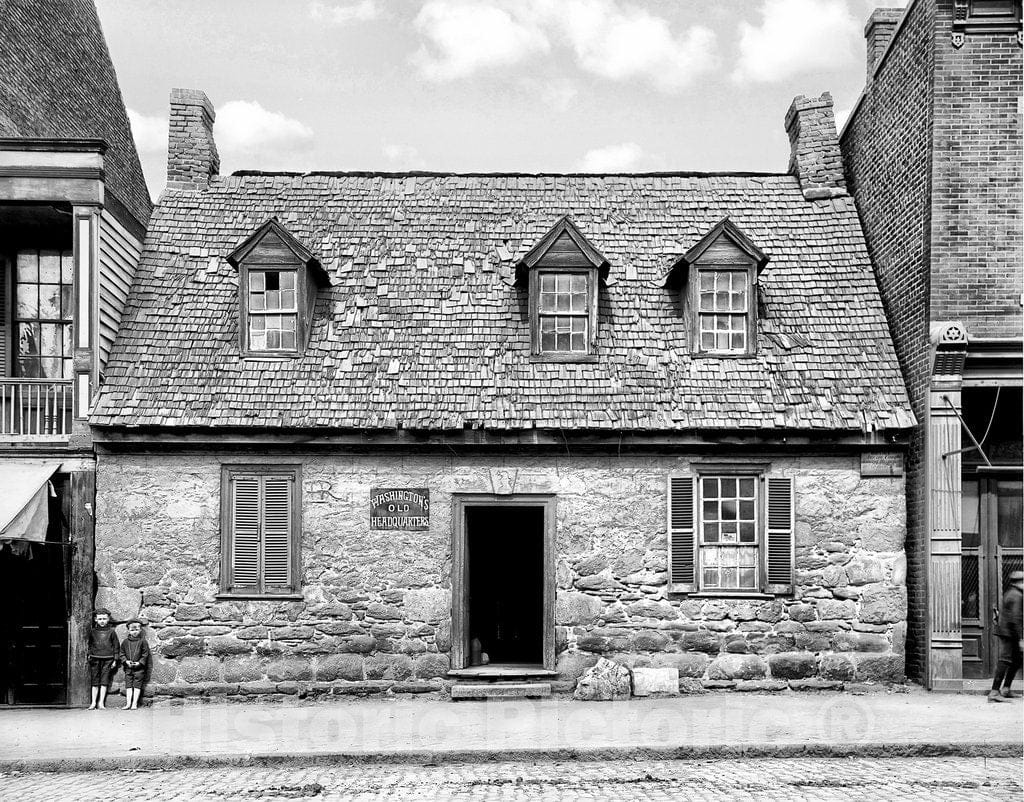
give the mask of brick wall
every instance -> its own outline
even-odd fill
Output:
[[[951,43],[952,0],[938,2],[935,43],[934,101],[934,141],[937,155],[933,163],[932,260],[931,308],[933,320],[963,320],[971,337],[1020,337],[1022,324],[1022,223],[1022,171],[1024,148],[1019,101],[1022,91],[1022,50],[1013,34],[968,35],[959,50]]]
[[[930,90],[933,68],[932,35],[935,14],[932,1],[919,0],[913,4],[890,49],[840,137],[848,186],[856,201],[912,405],[919,422],[924,420],[928,382],[929,249],[932,104]],[[923,461],[924,455],[924,430],[919,426],[912,436],[907,459],[907,510],[908,610],[907,665],[908,675],[921,678],[927,653],[926,632],[927,611],[926,528]]]
[[[619,456],[279,455],[280,461],[302,464],[302,601],[217,599],[220,558],[221,462],[266,464],[266,457],[224,454],[197,456],[103,455],[98,466],[96,562],[99,602],[119,620],[143,613],[155,653],[153,694],[247,697],[300,692],[332,694],[443,691],[451,647],[452,493],[493,493],[496,487],[519,493],[557,494],[555,545],[555,636],[560,690],[571,690],[579,674],[603,655],[627,664],[677,667],[687,688],[781,689],[787,687],[841,687],[849,681],[900,681],[906,627],[903,477],[861,478],[856,456],[775,457],[771,471],[796,479],[796,594],[776,599],[698,598],[667,594],[666,475],[690,467],[684,456]],[[430,490],[431,527],[425,532],[388,532],[369,529],[371,487],[425,487]],[[521,579],[511,572],[500,577],[509,604],[525,604]]]
[[[142,225],[148,221],[151,205],[117,80],[93,0],[21,0],[0,4],[0,63],[3,75],[0,85],[0,137],[101,138],[111,146],[105,156],[106,186]]]

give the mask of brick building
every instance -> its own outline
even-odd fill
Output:
[[[0,704],[74,703],[89,699],[83,642],[94,602],[93,529],[95,462],[88,419],[134,272],[151,206],[115,75],[92,0],[15,0],[0,4],[0,312],[0,566]]]
[[[256,697],[284,693],[448,692],[486,693],[495,678],[530,680],[532,693],[572,689],[580,673],[604,654],[630,666],[675,669],[682,689],[840,687],[847,681],[901,681],[904,675],[905,596],[903,451],[913,422],[855,207],[844,186],[830,97],[796,99],[785,120],[793,148],[790,172],[638,175],[218,174],[212,105],[202,92],[173,90],[167,190],[155,212],[94,417],[100,490],[96,512],[99,594],[119,617],[146,615],[156,658],[152,692]]]
[[[996,655],[992,616],[1007,573],[1021,566],[1021,466],[1022,136],[1019,104],[1022,90],[1021,3],[1010,0],[913,0],[906,9],[878,9],[867,22],[867,83],[840,136],[847,180],[857,204],[913,408],[920,423],[912,438],[908,461],[908,573],[909,595],[908,671],[934,689],[960,689],[965,681],[990,675]]]

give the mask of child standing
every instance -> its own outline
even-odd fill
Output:
[[[127,639],[120,645],[120,658],[124,672],[124,684],[126,701],[123,709],[138,709],[138,704],[144,684],[150,661],[150,649],[147,642],[142,636],[142,623],[136,619],[132,619],[127,624]]]
[[[88,660],[90,673],[91,699],[90,710],[105,709],[105,699],[119,650],[119,640],[113,627],[110,626],[110,612],[103,608],[97,608],[93,615],[93,626],[90,631],[88,645]]]

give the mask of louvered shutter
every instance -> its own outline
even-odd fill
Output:
[[[696,554],[694,512],[694,478],[690,476],[670,476],[668,484],[668,515],[670,592],[696,592]]]
[[[293,591],[292,576],[292,493],[293,481],[290,476],[262,476],[263,486],[262,539],[262,576],[264,592],[271,593],[289,592]]]
[[[775,594],[791,593],[793,589],[794,559],[794,492],[793,479],[786,477],[768,477],[767,482],[767,533],[766,538],[767,592]]]
[[[260,479],[254,476],[235,476],[231,482],[231,517],[230,562],[231,574],[229,591],[237,593],[256,593],[259,589],[260,561]]]

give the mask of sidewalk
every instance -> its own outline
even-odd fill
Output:
[[[853,695],[841,693],[766,695],[732,693],[603,703],[580,703],[565,699],[464,702],[415,700],[297,701],[291,705],[196,704],[129,711],[35,710],[11,709],[0,712],[0,770],[60,770],[113,767],[166,768],[196,765],[247,765],[281,763],[483,761],[515,759],[588,759],[830,755],[889,756],[933,755],[1018,756],[1022,754],[1022,699],[994,705],[975,695],[941,695],[913,689],[910,693]]]

